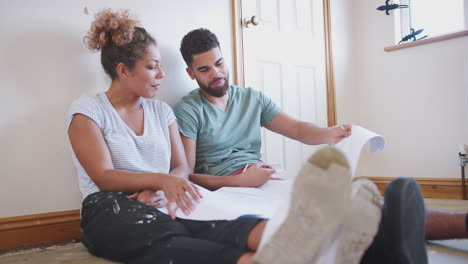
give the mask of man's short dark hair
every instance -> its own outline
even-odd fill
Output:
[[[217,36],[213,33],[207,29],[203,28],[199,28],[192,31],[186,34],[182,39],[181,44],[180,51],[184,60],[188,66],[191,66],[193,60],[192,56],[206,52],[212,49],[220,46]]]

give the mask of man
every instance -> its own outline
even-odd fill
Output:
[[[267,97],[261,93],[250,88],[240,88],[228,84],[229,72],[222,55],[219,42],[216,36],[207,29],[198,29],[188,33],[183,39],[180,50],[187,65],[187,72],[192,79],[196,80],[200,88],[189,93],[174,107],[190,170],[195,173],[190,175],[190,180],[206,188],[213,190],[226,186],[257,187],[268,181],[275,170],[261,161],[260,150],[260,129],[262,125],[272,131],[307,144],[319,144],[336,143],[351,134],[351,127],[347,125],[324,128],[319,127],[313,124],[297,120],[283,112]],[[399,179],[386,190],[385,204],[378,233],[372,245],[363,257],[362,263],[374,263],[385,254],[388,263],[426,263],[427,258],[423,240],[424,234],[424,209],[422,198],[414,198],[420,191],[416,184],[407,179]],[[444,212],[428,211],[428,224],[425,237],[432,239],[441,239],[468,236],[466,214],[448,214]],[[449,219],[453,226],[440,226],[441,219]]]
[[[193,182],[212,190],[225,186],[257,187],[265,183],[276,170],[261,161],[260,148],[260,127],[264,125],[267,129],[307,144],[315,145],[319,144],[336,143],[352,134],[350,125],[337,126],[329,128],[322,128],[310,123],[300,121],[295,119],[283,112],[267,97],[260,92],[249,88],[245,89],[228,85],[229,74],[227,66],[222,56],[216,36],[207,30],[193,31],[197,36],[184,38],[181,49],[184,59],[188,63],[187,72],[191,78],[196,80],[201,88],[191,92],[174,109],[180,124],[180,129],[190,169],[196,172],[191,178]],[[244,173],[240,173],[233,177],[220,177],[212,175],[230,175],[250,165]],[[197,38],[206,38],[206,43]],[[196,42],[208,44],[206,47]]]

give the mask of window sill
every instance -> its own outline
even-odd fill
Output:
[[[396,50],[406,48],[423,45],[425,44],[446,40],[456,38],[468,35],[468,30],[460,30],[462,31],[458,31],[451,33],[442,35],[431,37],[424,39],[396,45],[390,46],[384,48],[384,51],[388,51],[387,52]]]

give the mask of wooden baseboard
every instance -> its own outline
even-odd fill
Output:
[[[457,178],[414,178],[419,184],[423,194],[424,198],[450,199],[462,199],[462,194],[461,179]],[[396,178],[392,177],[375,177],[365,176],[361,178],[366,178],[372,181],[376,184],[380,191],[383,195],[386,185],[392,180]]]
[[[9,251],[21,249],[38,247],[54,245],[78,240],[80,235],[80,210],[70,210],[65,211],[39,214],[4,218],[0,218],[0,254]]]
[[[4,218],[0,218],[0,254],[9,251],[20,249],[48,246],[58,244],[79,240],[80,232],[80,210],[69,210],[67,211]],[[454,199],[461,199],[461,180],[456,178],[414,178],[420,186],[425,198]],[[389,177],[364,177],[373,181],[378,187],[381,193],[383,193],[387,184],[395,178]]]

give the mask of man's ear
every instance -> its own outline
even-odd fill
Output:
[[[119,77],[122,78],[128,77],[129,73],[129,71],[127,67],[122,63],[118,63],[117,67],[116,68],[116,72]]]
[[[187,67],[186,70],[186,71],[192,80],[196,79],[195,78],[193,71],[189,68],[191,67]]]

